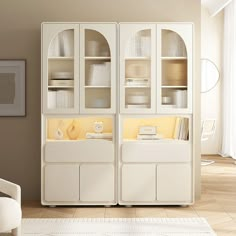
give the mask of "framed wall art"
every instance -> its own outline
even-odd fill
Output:
[[[26,66],[26,60],[22,59],[16,60],[0,60],[0,116],[26,116],[25,107],[25,88]]]

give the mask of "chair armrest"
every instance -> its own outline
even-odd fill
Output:
[[[21,189],[19,185],[15,184],[0,178],[0,192],[1,192],[8,195],[12,198],[15,199],[21,206]]]

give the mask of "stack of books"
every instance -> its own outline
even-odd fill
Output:
[[[141,56],[150,57],[151,53],[151,39],[150,35],[142,35],[139,33],[137,33],[131,37],[127,44],[126,51],[126,56],[129,57],[137,57]]]
[[[49,109],[62,108],[70,108],[74,106],[74,95],[73,91],[63,90],[52,90],[48,91],[48,107]]]
[[[126,78],[126,85],[129,86],[147,86],[151,85],[149,83],[149,78]]]
[[[112,133],[86,133],[86,139],[101,139],[112,140]]]
[[[111,63],[109,62],[104,62],[106,63],[96,64],[92,64],[90,67],[90,72],[89,77],[87,80],[87,85],[90,86],[110,86],[111,84],[110,73],[111,75]]]
[[[137,136],[137,139],[140,140],[156,140],[164,138],[161,136],[163,135],[157,134],[157,130],[156,126],[140,126],[139,128],[139,132]]]
[[[174,132],[173,138],[175,139],[184,140],[188,140],[189,136],[189,122],[188,118],[178,117],[177,116],[176,121]]]

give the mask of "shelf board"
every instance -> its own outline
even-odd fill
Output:
[[[74,60],[74,57],[66,57],[60,56],[62,57],[48,57],[48,60]]]
[[[74,88],[74,86],[48,86],[48,89],[61,88]]]
[[[161,86],[161,88],[174,88],[172,89],[179,88],[187,88],[187,86]]]
[[[127,109],[150,109],[150,105],[148,104],[126,104],[125,107]]]
[[[162,60],[187,60],[187,57],[161,57]]]
[[[174,109],[176,108],[176,105],[172,104],[161,104],[162,109],[163,108]]]
[[[101,57],[103,56],[99,57],[101,56],[95,57],[87,57],[86,55],[85,60],[109,60],[112,58],[110,57]]]
[[[111,86],[83,86],[86,88],[111,88]]]
[[[150,77],[125,77],[125,80],[145,80],[149,81],[150,79]]]
[[[106,139],[100,139],[102,138],[98,139],[87,139],[85,136],[84,138],[74,139],[76,140],[68,139],[60,139],[62,140],[56,139],[51,139],[47,138],[46,141],[47,142],[49,143],[54,142],[54,143],[59,142],[59,143],[68,142],[74,143],[79,142],[85,142],[89,140],[89,141],[92,140],[95,142],[102,140],[106,141],[107,142],[113,142],[113,140],[109,139],[110,140]]]
[[[151,57],[145,57],[139,56],[141,57],[126,57],[125,60],[151,60]]]
[[[177,139],[161,138],[163,139],[150,140],[146,140],[130,139],[123,139],[123,143],[128,142],[132,142],[141,143],[145,142],[146,143],[153,143],[157,142],[162,143],[187,143],[190,141],[188,140]]]
[[[126,85],[123,87],[128,88],[150,88],[150,85]]]

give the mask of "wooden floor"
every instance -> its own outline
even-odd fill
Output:
[[[54,208],[42,207],[39,202],[23,202],[23,218],[63,218],[70,217],[68,218],[79,217],[205,217],[218,235],[236,236],[236,166],[233,160],[219,157],[220,156],[205,156],[204,159],[210,159],[215,160],[214,164],[206,166],[202,166],[202,193],[201,200],[197,201],[193,206],[187,207],[178,207],[174,206],[158,207],[154,206],[144,207],[134,207],[130,208],[120,207],[113,207],[109,208],[99,207],[58,207]]]

